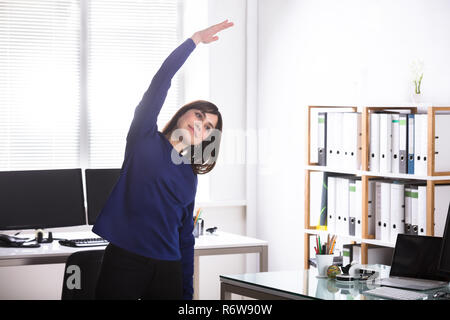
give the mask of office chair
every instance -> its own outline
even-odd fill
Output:
[[[90,250],[88,251],[79,251],[70,255],[66,261],[61,300],[93,300],[95,297],[95,289],[103,258],[104,250]]]

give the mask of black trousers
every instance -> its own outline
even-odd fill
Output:
[[[182,270],[181,261],[172,261],[158,260],[138,255],[111,244],[106,247],[96,289],[96,299],[102,299],[117,300],[121,299],[134,300],[140,299],[157,300],[181,300],[183,296]]]

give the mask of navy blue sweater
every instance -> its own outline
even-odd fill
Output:
[[[192,300],[193,290],[193,261],[194,257],[193,214],[197,184],[197,177],[189,163],[175,164],[171,158],[172,151],[176,152],[172,145],[162,133],[158,131],[157,118],[165,100],[173,77],[196,47],[195,43],[189,38],[173,51],[166,59],[156,74],[136,109],[132,123],[128,133],[124,160],[119,178],[93,228],[93,232],[106,239],[115,245],[136,254],[160,260],[181,260],[183,268],[183,298]]]

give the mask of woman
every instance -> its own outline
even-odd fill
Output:
[[[192,299],[193,291],[193,270],[194,238],[192,234],[193,228],[193,213],[197,183],[197,175],[209,172],[215,166],[222,127],[222,117],[216,106],[210,102],[199,100],[185,105],[178,111],[161,132],[157,130],[157,117],[167,95],[173,77],[199,43],[208,43],[218,40],[217,33],[234,25],[227,20],[221,23],[195,33],[172,52],[159,69],[135,111],[134,118],[127,136],[127,143],[120,177],[93,228],[93,232],[106,239],[111,243],[106,248],[96,290],[96,298],[104,299]]]

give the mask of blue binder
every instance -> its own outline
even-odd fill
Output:
[[[415,130],[414,126],[415,122],[415,114],[408,114],[408,147],[407,145],[408,151],[408,166],[407,164],[408,170],[408,174],[414,174],[414,132]]]

